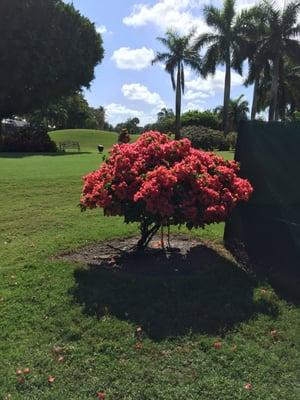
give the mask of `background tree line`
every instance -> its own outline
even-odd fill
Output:
[[[264,0],[258,5],[247,10],[237,13],[235,0],[224,0],[223,7],[219,9],[211,5],[203,6],[203,12],[205,21],[211,31],[197,37],[193,31],[189,35],[181,36],[175,31],[168,31],[165,37],[157,39],[164,45],[166,51],[158,52],[152,63],[164,63],[166,72],[170,75],[173,88],[176,94],[175,109],[175,135],[179,139],[181,123],[181,98],[185,88],[184,68],[188,67],[205,78],[210,74],[214,75],[218,65],[225,66],[224,95],[222,110],[222,128],[226,135],[230,130],[230,110],[232,106],[230,98],[231,88],[231,71],[233,69],[243,76],[243,63],[248,60],[249,70],[248,75],[245,79],[245,85],[253,84],[253,101],[251,111],[251,118],[255,119],[258,112],[268,110],[270,121],[294,118],[294,114],[300,107],[300,44],[299,40],[300,30],[300,24],[297,22],[300,8],[300,0],[294,0],[281,9],[268,0]]]
[[[112,130],[113,128],[105,119],[105,111],[104,107],[100,106],[97,108],[90,107],[87,101],[81,92],[77,92],[70,96],[64,97],[50,104],[44,109],[39,109],[29,114],[25,115],[25,119],[32,123],[38,124],[42,123],[52,129],[72,129],[70,128],[87,129]]]

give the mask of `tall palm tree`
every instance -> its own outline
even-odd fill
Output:
[[[285,66],[284,74],[282,74],[282,79],[279,84],[280,89],[279,90],[279,103],[284,105],[284,108],[279,106],[279,110],[284,109],[286,114],[293,118],[295,112],[300,110],[300,65],[296,66],[292,65],[292,64],[288,62]],[[284,99],[281,103],[281,96]]]
[[[255,119],[258,110],[259,94],[260,83],[264,75],[268,73],[269,67],[269,60],[265,59],[259,59],[256,57],[259,46],[260,43],[267,30],[264,13],[263,13],[258,5],[247,10],[243,10],[237,19],[236,23],[241,34],[240,58],[248,61],[248,75],[244,82],[245,86],[253,85],[253,94],[251,112],[251,120]]]
[[[185,87],[184,67],[187,66],[196,72],[200,72],[201,63],[199,54],[193,43],[194,31],[191,31],[188,35],[180,36],[176,31],[167,31],[166,37],[158,37],[157,39],[166,47],[167,51],[165,52],[157,52],[156,56],[152,62],[152,64],[159,63],[164,63],[166,72],[170,74],[173,88],[176,93],[175,116],[175,139],[180,139],[181,113],[181,101],[182,93],[184,93]],[[177,72],[177,77],[175,82],[175,75]]]
[[[280,69],[280,73],[278,93],[278,103],[277,112],[282,120],[286,120],[287,117],[292,117],[300,103],[300,66],[295,66],[288,61],[289,60],[284,60],[281,64]]]
[[[278,97],[275,113],[275,120],[279,119],[284,120],[293,118],[293,115],[298,108],[300,111],[300,65],[296,65],[288,57],[280,58],[279,67]],[[258,112],[263,111],[267,109],[271,103],[272,89],[273,65],[269,63],[268,68],[264,68],[264,73],[259,81],[258,90]]]
[[[275,112],[276,119],[286,120],[286,118],[292,118],[294,113],[299,108],[300,110],[300,65],[296,65],[286,58],[280,60],[279,72],[278,97],[277,106]],[[272,76],[269,74],[262,79],[260,83],[260,91],[261,95],[260,100],[260,107],[263,111],[270,104],[272,81]]]
[[[258,43],[255,57],[258,63],[263,64],[266,60],[270,60],[272,64],[272,77],[270,93],[269,121],[279,119],[278,108],[278,96],[280,73],[280,64],[286,55],[292,61],[299,65],[300,55],[300,44],[299,40],[300,30],[300,25],[297,21],[300,9],[300,0],[295,0],[286,5],[284,9],[275,6],[273,2],[266,0],[260,4],[259,8],[265,21],[266,30]]]
[[[225,134],[229,132],[228,114],[231,86],[231,69],[232,67],[242,75],[242,60],[240,56],[240,49],[242,45],[243,36],[240,30],[240,25],[236,23],[235,0],[224,0],[223,8],[221,10],[211,5],[204,6],[203,11],[205,20],[208,26],[212,29],[213,33],[206,33],[197,38],[197,46],[200,51],[203,47],[207,47],[206,53],[202,62],[201,74],[205,77],[209,74],[214,74],[218,65],[225,65],[225,84],[224,88],[223,115],[223,127]]]

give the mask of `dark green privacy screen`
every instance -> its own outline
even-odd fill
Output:
[[[235,159],[241,163],[241,176],[248,178],[254,188],[254,192],[249,203],[238,206],[226,224],[224,239],[226,244],[242,243],[247,252],[261,259],[282,261],[298,263],[300,254],[300,122],[290,123],[248,121],[242,123],[239,130]]]

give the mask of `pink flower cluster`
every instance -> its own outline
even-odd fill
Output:
[[[186,224],[189,228],[200,227],[210,223],[224,221],[237,203],[248,200],[253,190],[249,182],[237,176],[239,168],[237,163],[233,161],[226,161],[217,155],[192,148],[190,141],[186,139],[176,141],[158,132],[146,132],[135,143],[118,145],[113,147],[107,160],[101,165],[100,169],[87,175],[84,179],[83,195],[81,202],[82,208],[91,208],[100,207],[104,209],[105,215],[124,215],[126,222],[140,221],[146,218],[158,224]]]

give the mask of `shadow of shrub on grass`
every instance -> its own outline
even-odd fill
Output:
[[[83,305],[83,312],[100,317],[108,313],[120,319],[129,321],[142,326],[151,339],[157,340],[182,335],[191,332],[198,332],[210,334],[221,334],[235,325],[252,317],[257,313],[277,314],[277,300],[254,294],[256,285],[254,279],[232,262],[206,246],[199,245],[192,248],[185,256],[175,252],[168,257],[161,251],[152,252],[145,255],[131,254],[125,254],[120,262],[122,267],[116,272],[95,265],[91,265],[85,269],[79,269],[75,271],[76,286],[72,294],[77,302]]]
[[[54,152],[50,153],[44,152],[45,153],[35,152],[26,152],[22,153],[18,152],[0,152],[0,158],[5,158],[14,159],[25,158],[35,156],[45,156],[49,157],[50,156],[52,157],[67,156],[92,154],[92,152],[83,151],[77,152],[70,151],[66,152]]]

